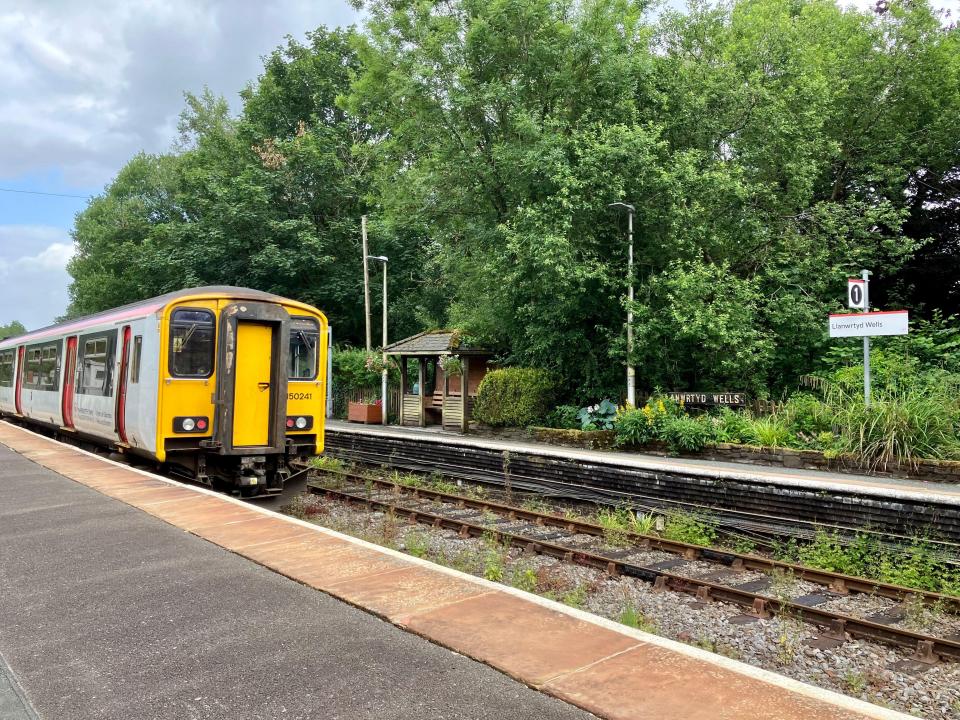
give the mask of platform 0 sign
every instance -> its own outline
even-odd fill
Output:
[[[676,402],[688,406],[714,406],[737,407],[745,407],[747,402],[747,394],[742,392],[724,392],[720,393],[704,392],[668,392],[667,396]]]
[[[830,314],[829,319],[829,331],[830,337],[863,337],[904,335],[908,333],[908,310],[899,311],[884,311],[849,314]]]

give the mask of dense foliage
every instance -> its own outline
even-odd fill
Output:
[[[0,340],[10,337],[21,335],[26,332],[26,328],[18,321],[13,321],[5,325],[0,325]]]
[[[135,157],[76,220],[71,314],[84,313],[185,285],[224,282],[273,290],[317,304],[328,312],[340,340],[362,340],[359,215],[370,214],[372,251],[390,256],[393,337],[429,327],[456,326],[500,352],[506,362],[553,371],[564,396],[581,405],[620,395],[623,375],[626,272],[625,217],[605,207],[616,200],[635,204],[635,360],[640,388],[733,389],[777,397],[815,369],[829,346],[841,354],[849,349],[825,339],[825,314],[840,308],[846,277],[865,267],[875,270],[874,305],[904,304],[919,317],[957,311],[960,210],[960,30],[945,26],[924,0],[885,2],[866,12],[825,0],[748,0],[654,12],[638,0],[369,0],[363,30],[318,30],[301,43],[291,40],[266,59],[263,75],[243,93],[243,108],[237,118],[214,96],[188,97],[179,150],[168,155]],[[690,444],[691,428],[676,426],[676,442]],[[899,352],[894,343],[877,343],[882,352]]]
[[[489,371],[480,384],[473,412],[474,419],[492,426],[506,426],[523,427],[531,424],[546,416],[555,398],[555,379],[545,372],[537,369],[512,367]]]

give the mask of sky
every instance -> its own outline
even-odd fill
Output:
[[[238,93],[262,71],[261,59],[290,35],[299,38],[320,25],[334,26],[357,23],[358,15],[345,0],[101,0],[94,3],[71,0],[0,0],[0,219],[0,326],[17,319],[31,330],[50,323],[67,308],[69,277],[65,269],[74,249],[69,233],[75,214],[85,208],[89,196],[100,193],[130,157],[140,151],[161,152],[171,149],[185,90],[199,94],[205,85],[239,109]],[[934,5],[950,9],[955,18],[960,14],[960,0],[935,0]],[[871,7],[875,0],[849,0],[850,4]]]
[[[289,35],[299,38],[319,26],[350,25],[359,17],[345,0],[100,0],[94,3],[71,0],[1,0],[0,5],[0,201],[0,326],[17,319],[31,330],[50,323],[67,308],[69,278],[65,268],[74,248],[69,234],[75,214],[86,206],[88,196],[100,193],[130,157],[139,151],[162,152],[171,149],[185,91],[201,92],[205,84],[239,110],[239,91],[262,72],[262,59]]]

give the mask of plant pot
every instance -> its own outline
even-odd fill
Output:
[[[348,402],[348,421],[369,424],[382,424],[382,417],[381,406],[377,404],[370,404],[358,402]]]

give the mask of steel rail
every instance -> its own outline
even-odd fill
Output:
[[[307,485],[311,492],[384,510],[433,527],[457,530],[462,537],[491,536],[508,545],[522,548],[529,553],[541,554],[601,570],[614,577],[622,575],[637,578],[653,584],[655,590],[672,590],[694,595],[701,603],[713,600],[731,603],[748,609],[749,614],[759,618],[766,618],[773,614],[794,617],[826,629],[824,636],[843,641],[847,635],[916,650],[916,658],[935,663],[937,657],[960,662],[960,642],[888,626],[836,612],[823,610],[706,580],[687,577],[663,570],[622,561],[618,559],[475,523],[323,486]],[[396,488],[413,491],[405,486],[386,483]],[[485,503],[487,509],[498,504]],[[468,499],[447,495],[464,501]],[[417,488],[419,494],[428,494]]]
[[[960,598],[815,568],[750,554],[712,548],[663,538],[659,536],[617,530],[641,549],[654,549],[684,556],[688,560],[702,559],[735,568],[771,573],[776,570],[791,574],[794,578],[827,587],[831,591],[838,594],[854,592],[874,595],[902,602],[912,596],[921,600],[925,605],[936,606],[960,613]],[[531,521],[537,524],[600,537],[608,534],[608,528],[583,520],[566,518],[491,501],[468,497],[425,488],[407,486],[390,481],[347,472],[323,471],[331,474],[391,489],[399,489],[412,495],[480,510],[487,510],[516,519]]]

